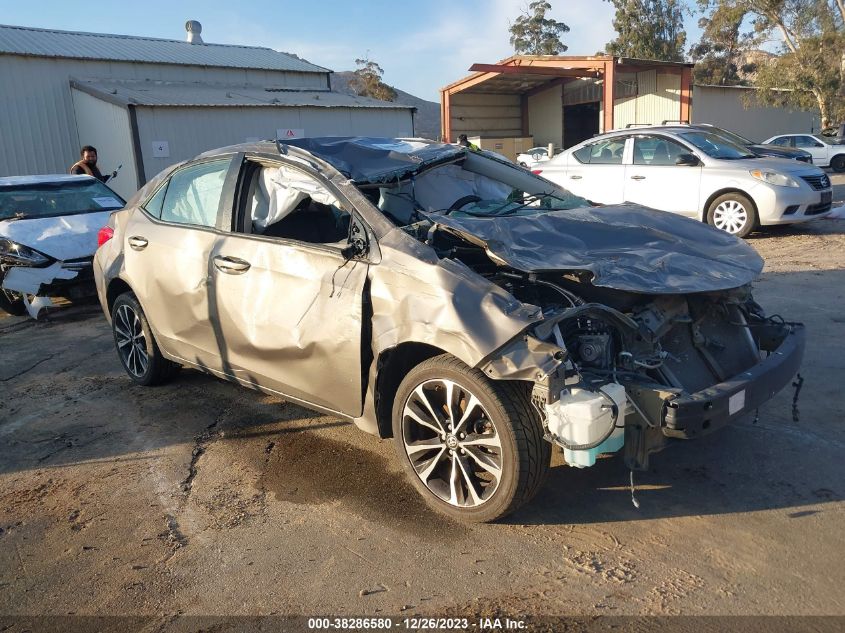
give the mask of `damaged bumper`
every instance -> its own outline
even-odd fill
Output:
[[[63,297],[73,300],[93,296],[96,292],[93,273],[92,256],[64,261],[55,261],[49,265],[40,267],[15,265],[4,267],[0,281],[2,288],[20,296],[30,316],[36,319],[41,309],[51,305],[50,297]]]
[[[638,413],[631,421],[626,420],[625,457],[629,467],[640,470],[647,468],[649,454],[661,450],[672,439],[693,439],[717,430],[756,409],[785,387],[800,368],[805,345],[805,327],[801,324],[783,325],[784,335],[761,341],[761,349],[769,354],[755,366],[733,378],[694,393],[671,391],[664,387],[627,386],[628,396]]]

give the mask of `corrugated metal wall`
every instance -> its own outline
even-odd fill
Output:
[[[529,133],[534,139],[535,144],[544,146],[553,143],[557,147],[563,147],[562,85],[558,85],[532,96],[528,97],[528,109]]]
[[[125,108],[100,100],[86,93],[71,89],[79,136],[85,140],[84,144],[94,145],[98,151],[98,164],[104,174],[122,165],[118,177],[107,184],[127,200],[139,188],[140,184],[135,166],[129,114]]]
[[[820,128],[820,119],[818,111],[804,111],[785,108],[768,107],[759,105],[753,97],[753,89],[733,88],[695,85],[693,89],[692,121],[696,123],[708,123],[734,131],[754,141],[763,141],[777,134],[788,133],[805,133],[818,132]],[[749,108],[744,102],[743,97],[750,97]]]
[[[659,74],[654,70],[636,73],[636,80],[638,88],[638,96],[619,99],[615,100],[614,113],[614,128],[623,128],[630,124],[659,124],[665,120],[678,120],[680,115],[680,75],[672,74]]]
[[[184,66],[174,65],[42,58],[0,54],[0,172],[0,176],[46,173],[65,173],[77,157],[80,145],[87,143],[86,139],[80,139],[77,132],[68,77],[81,78],[141,79],[249,84],[323,89],[327,86],[325,74]]]
[[[396,137],[413,136],[412,111],[407,109],[397,110],[390,109],[291,107],[247,107],[241,108],[219,107],[140,107],[136,108],[141,150],[143,154],[144,170],[148,180],[170,164],[191,158],[204,151],[253,139],[275,139],[276,130],[281,128],[302,129],[307,136],[330,135],[362,135]],[[155,141],[168,141],[170,156],[158,158],[152,156],[152,146]]]
[[[522,123],[521,96],[517,94],[486,94],[456,93],[451,96],[450,109],[452,138],[456,138],[463,133],[470,136],[507,137],[522,136]]]

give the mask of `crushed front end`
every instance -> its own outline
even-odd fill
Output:
[[[692,439],[713,431],[754,410],[787,386],[800,367],[804,346],[804,325],[767,316],[753,299],[748,286],[725,291],[679,295],[647,295],[596,288],[573,277],[499,273],[493,277],[518,298],[543,306],[544,319],[484,367],[491,378],[528,379],[528,372],[516,368],[532,357],[549,359],[535,372],[532,401],[545,425],[546,439],[563,448],[566,462],[579,467],[594,465],[597,454],[623,451],[628,466],[639,471],[648,467],[649,455],[677,439]],[[552,357],[560,362],[551,369]]]

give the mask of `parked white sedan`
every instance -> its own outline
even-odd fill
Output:
[[[123,207],[124,201],[107,186],[91,176],[59,174],[0,178],[0,309],[15,315],[29,314],[36,319],[42,309],[52,304],[50,297],[65,297],[73,299],[94,294],[92,259],[97,246],[98,232],[113,211]]]
[[[829,166],[834,171],[838,173],[845,172],[845,139],[828,137],[820,135],[804,134],[786,134],[772,137],[764,142],[769,144],[800,149],[807,151],[812,155],[814,164],[823,167]]]
[[[604,204],[635,203],[701,220],[737,236],[744,237],[759,226],[807,221],[830,213],[832,194],[830,179],[817,167],[792,160],[756,157],[745,148],[708,131],[682,126],[662,126],[612,132],[590,139],[535,167],[542,176],[591,201]]]

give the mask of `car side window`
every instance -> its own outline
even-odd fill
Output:
[[[660,137],[645,136],[634,138],[633,160],[633,164],[638,165],[665,166],[674,166],[677,158],[680,154],[691,153],[688,149],[676,142],[670,139]]]
[[[625,142],[625,138],[614,138],[597,142],[586,146],[577,151],[573,154],[579,162],[593,164],[622,164]]]
[[[817,140],[812,137],[808,136],[795,136],[795,147],[800,148],[810,148],[817,147],[821,145]]]
[[[167,182],[156,191],[156,193],[142,206],[148,213],[157,218],[161,217],[162,206],[166,191],[167,191]]]
[[[210,227],[216,226],[218,209],[225,178],[232,159],[225,159],[200,163],[183,168],[172,175],[166,189],[161,206],[160,218],[164,221],[182,224]]]
[[[348,240],[352,215],[335,196],[315,178],[302,170],[286,165],[265,166],[255,170],[250,187],[250,194],[246,210],[252,220],[246,224],[251,233],[309,243],[340,246]]]
[[[780,138],[773,139],[770,144],[783,147],[788,147],[790,144],[790,137],[778,137]]]

